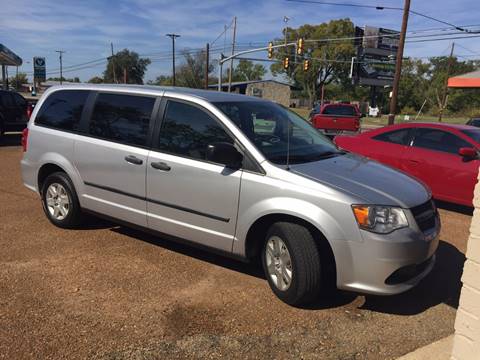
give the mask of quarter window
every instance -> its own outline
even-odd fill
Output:
[[[415,138],[412,146],[419,147],[439,151],[457,154],[461,147],[472,147],[472,145],[458,137],[450,133],[443,131],[434,129],[424,128],[417,128],[416,131]]]
[[[75,131],[75,130],[79,130],[79,125],[84,105],[90,91],[82,90],[67,90],[65,91],[57,91],[50,95],[43,104],[35,120],[35,124],[50,127],[55,129]]]
[[[401,129],[403,130],[399,130],[387,132],[373,137],[374,140],[377,140],[401,145],[406,145],[408,144],[409,136],[409,129]]]
[[[195,106],[175,101],[168,101],[160,133],[158,148],[162,151],[201,160],[205,160],[207,145],[218,142],[227,142],[233,144],[233,140],[226,132],[220,124],[206,112]]]
[[[100,93],[97,97],[88,130],[91,135],[101,138],[127,144],[145,146],[146,144],[152,110],[155,100],[153,97],[148,97],[119,94],[110,94]]]

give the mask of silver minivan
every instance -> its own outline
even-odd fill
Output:
[[[298,115],[275,103],[257,98],[219,92],[167,87],[100,85],[55,86],[47,90],[35,108],[23,138],[24,156],[21,163],[24,185],[40,195],[45,214],[54,225],[66,228],[78,226],[85,213],[91,213],[244,260],[261,259],[266,277],[274,293],[284,302],[295,305],[311,301],[323,293],[330,283],[341,289],[373,294],[396,294],[410,289],[429,273],[434,265],[440,227],[439,217],[428,188],[405,174],[365,158],[342,151]]]

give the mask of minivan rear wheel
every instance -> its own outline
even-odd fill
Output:
[[[56,172],[48,176],[43,183],[41,193],[43,209],[49,220],[55,225],[62,228],[72,228],[80,224],[82,219],[82,214],[77,195],[70,178],[64,172]]]
[[[277,222],[272,225],[267,232],[262,253],[262,260],[264,271],[272,291],[283,301],[291,305],[300,305],[313,301],[317,296],[321,289],[321,265],[319,252],[314,238],[308,229],[301,225],[295,223],[285,222]]]

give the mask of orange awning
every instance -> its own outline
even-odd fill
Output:
[[[449,78],[448,81],[448,87],[455,88],[480,88],[480,70],[476,71],[457,76]]]

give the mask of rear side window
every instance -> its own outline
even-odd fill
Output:
[[[36,117],[35,124],[44,126],[56,129],[72,131],[79,130],[79,125],[84,105],[89,94],[89,91],[83,90],[69,90],[67,91],[57,91],[50,95],[43,104]]]
[[[159,139],[159,149],[166,152],[201,160],[205,160],[206,150],[208,145],[218,142],[227,142],[233,144],[233,140],[226,132],[220,124],[206,112],[195,106],[175,101],[168,101]]]
[[[353,116],[357,115],[355,108],[351,106],[346,106],[337,105],[333,106],[328,106],[324,109],[323,114],[332,115],[333,115]]]
[[[12,95],[14,96],[15,102],[18,107],[24,107],[28,104],[26,104],[26,100],[21,96],[17,94]]]
[[[472,147],[472,145],[455,135],[448,132],[443,131],[434,129],[424,128],[416,129],[415,138],[412,146],[438,151],[446,152],[454,154],[458,154],[459,149],[462,147]]]
[[[89,133],[96,137],[132,145],[145,146],[147,139],[151,115],[155,101],[155,97],[150,97],[120,94],[112,94],[100,93],[97,97],[89,125]]]
[[[373,137],[374,140],[377,140],[396,144],[403,145],[407,145],[410,137],[409,134],[409,129],[401,129],[403,130],[399,130],[387,132]]]

